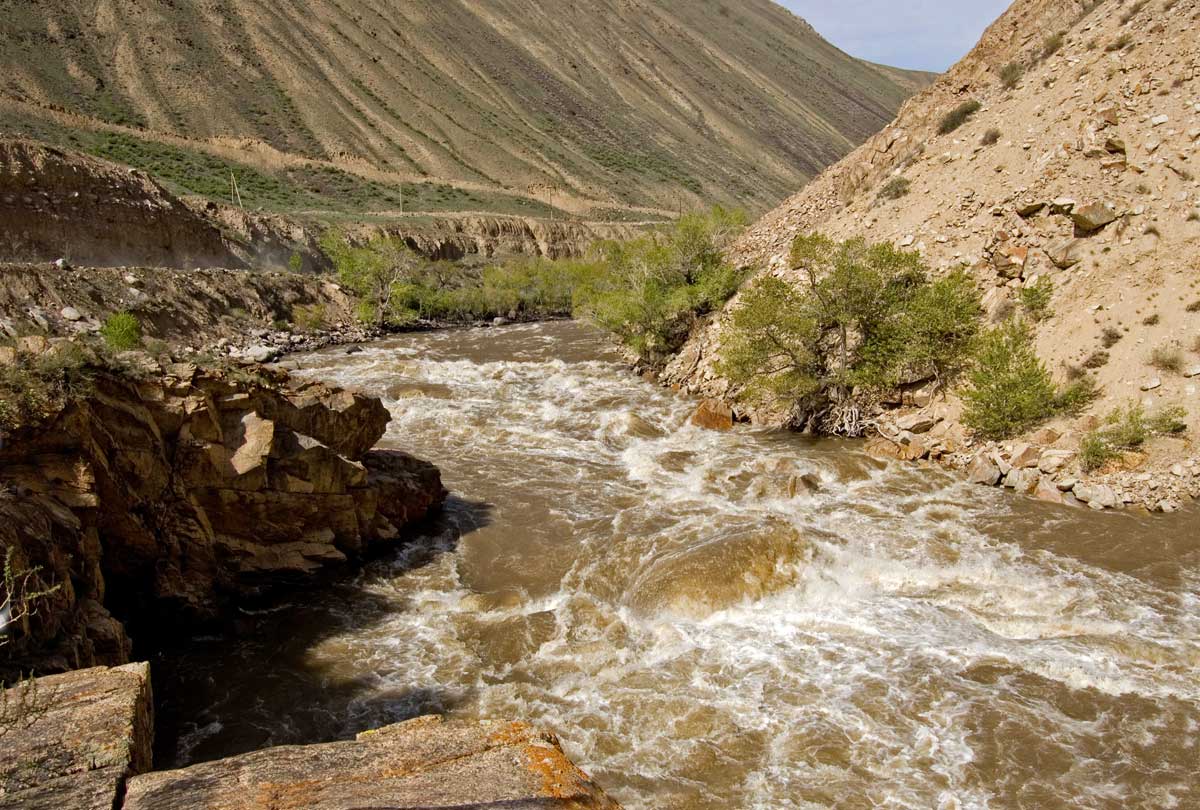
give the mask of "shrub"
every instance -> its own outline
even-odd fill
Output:
[[[330,230],[323,235],[321,241],[322,248],[332,261],[341,284],[353,292],[357,299],[357,314],[360,320],[376,326],[402,326],[416,320],[417,313],[405,306],[405,290],[421,272],[426,260],[413,251],[400,239],[388,236],[377,236],[365,243],[353,243],[342,231]]]
[[[1054,291],[1054,284],[1049,278],[1043,277],[1034,284],[1023,287],[1020,291],[1020,298],[1023,309],[1036,321],[1044,320],[1053,314],[1050,305]]]
[[[1127,32],[1122,34],[1117,38],[1108,44],[1105,49],[1107,53],[1117,52],[1123,50],[1128,47],[1133,41],[1132,35]]]
[[[1150,359],[1150,364],[1157,369],[1179,373],[1183,370],[1185,359],[1182,351],[1178,345],[1163,345],[1153,349]]]
[[[1187,305],[1186,312],[1191,313],[1196,313],[1200,312],[1200,299],[1199,299]]]
[[[942,118],[939,127],[939,134],[946,135],[958,129],[983,107],[979,101],[973,99],[961,103]]]
[[[1093,370],[1101,368],[1108,364],[1110,360],[1110,354],[1106,351],[1095,351],[1084,362],[1084,367]]]
[[[1081,441],[1081,460],[1085,471],[1095,470],[1127,451],[1135,450],[1140,447],[1152,436],[1177,434],[1186,431],[1186,412],[1181,406],[1168,406],[1148,416],[1141,403],[1134,403],[1113,411],[1106,419],[1102,427],[1086,435]]]
[[[984,146],[992,146],[999,142],[1003,132],[996,128],[991,128],[985,132],[981,139],[981,144]]]
[[[1055,412],[1073,415],[1079,415],[1098,397],[1099,393],[1094,380],[1080,369],[1079,376],[1069,374],[1070,381],[1066,386],[1058,391],[1055,398]]]
[[[1120,330],[1112,327],[1105,327],[1102,333],[1102,345],[1107,349],[1111,348],[1121,341],[1124,335]]]
[[[304,330],[317,331],[326,327],[329,319],[326,305],[319,303],[308,305],[299,305],[293,308],[292,318],[296,326]]]
[[[138,318],[129,312],[119,312],[108,317],[99,332],[107,345],[115,351],[127,351],[138,347],[142,341],[142,326]]]
[[[1053,415],[1057,408],[1057,393],[1048,371],[1036,353],[1032,332],[1024,323],[1014,320],[986,332],[978,344],[976,366],[969,376],[970,387],[962,394],[965,404],[964,423],[986,438],[1001,439],[1017,435]]]
[[[1020,81],[1024,74],[1025,70],[1024,66],[1017,62],[1010,62],[1001,68],[999,75],[1001,80],[1002,86],[1006,89],[1014,89]]]
[[[658,365],[682,345],[697,317],[717,309],[737,291],[745,274],[725,260],[724,250],[748,223],[744,213],[716,207],[709,212],[685,215],[670,226],[629,242],[604,241],[593,247],[591,259],[598,267],[575,293],[576,311],[614,334],[643,361]]]
[[[44,353],[34,356],[20,354],[14,364],[0,366],[0,430],[11,430],[34,423],[55,410],[69,397],[86,391],[92,382],[93,361],[78,344],[69,343],[59,345]]]
[[[1042,57],[1048,58],[1058,52],[1062,47],[1065,41],[1065,32],[1058,32],[1047,37],[1043,42]]]
[[[910,191],[911,183],[907,178],[901,177],[894,177],[879,190],[878,198],[882,200],[896,200],[908,195]]]
[[[302,272],[304,265],[303,256],[298,252],[293,252],[289,258],[288,263],[288,267],[291,272],[298,273]]]
[[[860,414],[881,396],[906,380],[934,378],[947,382],[962,369],[979,328],[980,298],[969,276],[960,271],[931,283],[918,254],[900,251],[889,244],[870,245],[860,238],[839,243],[818,234],[796,238],[791,259],[802,280],[795,285],[770,277],[759,279],[743,295],[732,315],[722,344],[719,368],[747,397],[786,407],[798,406],[809,417],[819,417],[819,427],[832,434],[857,435],[864,429]]]

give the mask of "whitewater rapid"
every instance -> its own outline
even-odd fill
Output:
[[[629,809],[1200,807],[1195,764],[1200,761],[1200,524],[1194,511],[1169,518],[1101,515],[1020,500],[941,471],[873,460],[853,445],[743,428],[727,434],[703,431],[687,422],[695,403],[630,374],[600,335],[576,323],[415,334],[365,347],[358,355],[332,350],[301,358],[299,373],[379,394],[394,415],[384,443],[435,461],[453,495],[444,519],[422,539],[320,597],[300,599],[247,619],[238,637],[200,639],[168,663],[185,697],[175,755],[181,763],[272,744],[344,737],[360,729],[429,712],[531,720],[560,732],[568,753]],[[820,482],[815,489],[794,483],[805,474]]]

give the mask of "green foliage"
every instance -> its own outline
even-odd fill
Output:
[[[1006,89],[1012,89],[1016,87],[1025,73],[1025,68],[1020,62],[1010,62],[1002,67],[999,73],[1002,85]]]
[[[593,259],[599,267],[575,295],[576,311],[613,333],[645,362],[659,363],[683,343],[697,316],[718,309],[739,287],[744,274],[725,261],[722,250],[744,229],[747,220],[742,212],[716,208],[706,214],[687,214],[668,227],[627,242],[604,241],[593,248]]]
[[[901,177],[894,177],[879,190],[878,198],[882,200],[896,200],[908,195],[910,192],[911,183],[907,178]]]
[[[1099,394],[1095,381],[1092,377],[1084,375],[1072,380],[1055,395],[1055,412],[1073,415],[1079,415],[1096,399]]]
[[[1065,32],[1058,32],[1046,37],[1043,43],[1042,54],[1043,58],[1048,58],[1058,52],[1062,47],[1065,42]]]
[[[142,326],[140,320],[130,312],[118,312],[108,317],[99,332],[107,345],[115,351],[125,351],[134,349],[141,345],[142,339]]]
[[[1042,321],[1054,315],[1050,307],[1054,291],[1054,284],[1048,277],[1042,277],[1034,284],[1023,287],[1020,291],[1021,304],[1026,313],[1036,321]]]
[[[291,272],[298,273],[302,272],[304,264],[303,258],[299,252],[293,252],[289,258],[288,263],[288,267]]]
[[[1085,435],[1080,444],[1081,463],[1086,471],[1092,471],[1119,457],[1124,452],[1138,449],[1151,437],[1161,435],[1173,435],[1186,431],[1186,410],[1179,406],[1168,406],[1149,415],[1141,403],[1132,403],[1122,408],[1117,408],[1106,419],[1102,427]]]
[[[319,303],[308,305],[299,305],[293,308],[292,316],[296,326],[303,330],[312,331],[317,331],[326,327],[329,320],[326,305]]]
[[[0,431],[9,431],[36,423],[59,407],[68,397],[86,390],[91,383],[93,363],[84,350],[75,344],[60,344],[39,355],[18,354],[16,363],[0,366]]]
[[[976,351],[976,365],[969,377],[969,387],[962,396],[965,404],[964,423],[987,439],[1002,439],[1017,435],[1053,415],[1058,408],[1057,393],[1049,372],[1036,353],[1032,332],[1027,325],[1016,319],[983,333]]]
[[[353,243],[343,232],[331,230],[322,235],[321,247],[332,261],[340,283],[355,294],[357,301],[356,314],[362,322],[378,326],[403,326],[416,320],[419,314],[409,306],[411,289],[419,275],[425,260],[413,251],[400,239],[384,235],[377,236],[364,243]]]
[[[946,114],[942,119],[939,125],[939,134],[946,135],[958,129],[983,107],[978,100],[971,99],[962,103]]]
[[[721,350],[720,370],[750,398],[788,407],[799,404],[807,412],[824,412],[824,430],[856,436],[863,428],[859,414],[874,401],[903,382],[927,378],[950,379],[961,370],[979,326],[980,299],[969,277],[960,271],[931,283],[917,253],[902,252],[887,244],[870,245],[861,239],[838,243],[818,234],[796,238],[791,259],[802,280],[796,286],[771,277],[762,278],[744,293],[732,316]]]

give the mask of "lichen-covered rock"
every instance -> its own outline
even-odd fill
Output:
[[[425,808],[540,810],[619,810],[618,805],[567,759],[554,735],[522,723],[488,722],[446,722],[430,716],[359,735],[357,740],[316,745],[274,748],[182,769],[139,776],[130,781],[123,810],[360,810],[367,807],[394,810]]]
[[[152,763],[153,711],[149,666],[143,663],[114,668],[93,668],[47,677],[7,690],[5,698],[7,728],[0,751],[0,807],[26,810],[112,810],[119,805],[127,778],[150,769]]]

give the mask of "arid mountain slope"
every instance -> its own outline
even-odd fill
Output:
[[[766,208],[884,126],[924,76],[884,69],[853,59],[826,42],[806,23],[768,0],[728,4],[682,0],[601,0],[589,3],[552,3],[545,0],[321,0],[300,4],[255,0],[164,3],[147,0],[0,0],[3,125],[10,133],[53,140],[84,132],[80,147],[133,164],[163,158],[161,146],[197,151],[201,157],[239,160],[263,172],[300,172],[294,181],[310,191],[322,184],[316,169],[333,166],[390,186],[434,181],[482,198],[457,200],[458,209],[496,210],[493,193],[596,216],[640,209],[667,211],[715,200]],[[165,179],[214,186],[202,170]],[[374,208],[398,209],[398,195],[380,195]],[[438,204],[413,188],[408,207]],[[277,209],[304,203],[276,200]]]
[[[1103,415],[1119,405],[1144,399],[1151,408],[1175,402],[1186,406],[1193,436],[1200,428],[1200,369],[1200,39],[1200,2],[1189,0],[1085,4],[1063,0],[1019,0],[986,33],[977,48],[934,85],[905,103],[896,121],[750,229],[735,249],[740,261],[788,277],[788,249],[796,234],[819,230],[840,238],[859,236],[918,249],[937,272],[966,264],[979,284],[989,316],[996,321],[1020,305],[1020,290],[1046,278],[1054,284],[1050,317],[1037,325],[1039,352],[1059,379],[1086,366],[1103,391],[1092,412]],[[719,319],[695,337],[666,375],[695,389],[720,394],[725,386],[710,370],[722,330]],[[943,134],[941,122],[950,111],[972,99],[982,106],[962,127]],[[907,193],[894,200],[880,192],[897,178],[907,183]],[[1176,357],[1175,369],[1151,366],[1154,351]],[[1078,439],[1078,425],[1059,426]],[[1181,445],[1163,458],[1186,454]]]

